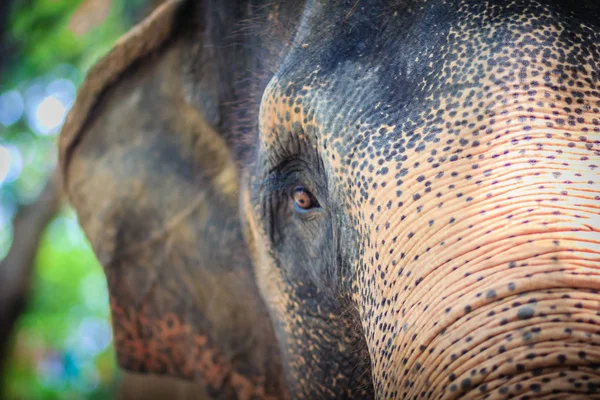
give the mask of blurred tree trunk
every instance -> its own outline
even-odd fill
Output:
[[[6,257],[0,264],[0,369],[8,352],[8,345],[15,322],[23,310],[25,305],[36,254],[43,233],[46,227],[57,212],[60,205],[61,191],[58,173],[53,173],[42,193],[34,203],[20,207],[14,220],[13,227],[13,243]]]
[[[5,0],[1,2],[0,3],[0,42],[2,38],[5,31],[5,29],[6,23],[8,19],[8,15],[12,2],[12,0]]]
[[[2,81],[3,71],[6,66],[8,55],[10,54],[9,43],[5,39],[5,33],[8,20],[9,13],[14,0],[0,0],[0,87],[2,87]]]

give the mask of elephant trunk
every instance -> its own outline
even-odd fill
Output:
[[[599,147],[597,120],[589,116],[581,119],[576,127],[550,128],[541,117],[528,120],[509,111],[502,116],[504,128],[501,133],[488,131],[471,153],[458,155],[442,172],[434,169],[407,174],[402,178],[412,193],[421,193],[405,202],[401,209],[374,220],[372,236],[377,238],[365,253],[371,262],[364,269],[361,281],[369,282],[370,303],[362,307],[363,325],[371,355],[376,390],[379,394],[396,392],[398,398],[504,398],[512,396],[532,398],[555,394],[594,394],[600,387],[600,177],[597,170]],[[391,197],[382,190],[377,196]]]
[[[561,393],[595,394],[600,384],[600,351],[598,347],[600,331],[598,314],[600,297],[586,278],[564,279],[550,271],[546,276],[542,265],[531,269],[533,277],[529,278],[516,274],[496,279],[489,277],[494,283],[489,285],[480,284],[462,285],[458,282],[453,282],[456,288],[461,287],[462,293],[440,293],[439,300],[407,308],[407,314],[417,313],[430,306],[420,319],[408,317],[395,341],[398,351],[393,363],[387,366],[388,374],[396,377],[395,383],[410,398],[427,392],[426,398],[461,398],[467,394],[472,398],[483,398],[487,395],[507,397],[536,394],[540,396]],[[438,291],[433,286],[428,294],[423,294],[423,298],[432,298]]]

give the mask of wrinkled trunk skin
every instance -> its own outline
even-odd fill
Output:
[[[436,145],[427,145],[424,152],[407,151],[411,167],[400,175],[406,194],[401,208],[383,207],[388,201],[399,202],[394,184],[370,193],[376,199],[363,209],[366,216],[375,215],[367,233],[371,239],[356,293],[362,312],[378,397],[414,399],[507,398],[600,398],[600,115],[594,61],[583,53],[575,57],[581,64],[576,68],[563,59],[565,54],[578,46],[565,43],[564,50],[537,57],[526,56],[537,49],[522,42],[507,51],[505,69],[490,63],[479,88],[457,92],[440,100],[439,110],[454,102],[458,106],[453,118],[447,119]],[[561,29],[550,27],[539,35],[557,35]],[[458,136],[451,131],[456,126],[469,127]],[[449,68],[462,66],[456,60],[446,62]],[[482,43],[480,57],[490,54]],[[431,162],[443,156],[439,169]],[[391,162],[388,170],[399,172]]]
[[[600,244],[598,208],[600,196],[600,178],[592,165],[599,160],[574,128],[558,130],[519,123],[503,123],[507,131],[485,149],[486,159],[474,172],[472,166],[477,161],[460,160],[454,169],[460,175],[439,180],[439,187],[456,186],[434,201],[428,201],[420,214],[411,206],[405,211],[406,219],[389,230],[399,238],[415,233],[397,249],[404,252],[397,263],[397,251],[382,258],[382,264],[391,266],[384,275],[373,271],[377,281],[376,303],[383,304],[377,327],[371,325],[368,331],[378,330],[373,357],[374,375],[389,377],[380,384],[396,387],[405,399],[426,393],[434,398],[459,398],[468,394],[470,398],[505,398],[509,396],[563,394],[594,394],[600,386]],[[420,234],[427,225],[439,227],[429,237]],[[390,245],[381,247],[378,253],[387,254],[394,248],[390,237]],[[504,119],[519,121],[511,109]],[[468,182],[464,176],[470,173],[474,175]]]
[[[382,258],[382,264],[391,266],[384,275],[372,270],[376,280],[375,304],[385,304],[378,311],[383,317],[367,331],[379,330],[374,346],[379,350],[373,355],[374,375],[390,377],[381,384],[397,385],[407,398],[432,391],[435,398],[458,398],[466,393],[476,397],[491,394],[493,398],[509,395],[567,393],[595,393],[600,384],[600,240],[598,213],[600,178],[592,168],[594,151],[587,150],[577,131],[568,137],[562,132],[532,127],[525,133],[521,124],[514,124],[485,151],[502,157],[488,157],[478,168],[485,173],[472,172],[474,161],[465,160],[454,169],[460,176],[439,181],[440,187],[456,186],[435,200],[428,201],[420,215],[411,205],[405,212],[406,218],[389,229],[397,238],[413,236],[390,255]],[[389,254],[394,248],[390,237],[387,245],[379,249],[380,254]],[[418,232],[432,232],[424,226],[438,226],[434,234],[425,237]],[[470,172],[474,175],[469,182],[463,177]],[[512,167],[496,169],[500,164]]]
[[[381,214],[374,227],[389,226],[389,231],[368,256],[381,261],[371,267],[387,265],[387,270],[370,270],[375,282],[371,293],[375,304],[383,304],[366,327],[371,344],[374,376],[383,377],[377,389],[382,399],[390,395],[390,387],[404,398],[435,398],[454,399],[467,395],[471,398],[541,397],[552,394],[593,396],[600,386],[600,190],[597,97],[584,96],[582,106],[560,99],[548,99],[546,89],[529,96],[522,86],[504,93],[504,97],[522,100],[496,107],[482,124],[494,125],[468,157],[458,157],[441,177],[437,171],[412,170],[403,180],[414,183],[415,194],[427,180],[433,189],[419,201],[414,201],[393,216]],[[571,107],[585,112],[565,112]],[[426,156],[414,160],[425,164]],[[492,94],[501,93],[501,88],[494,88]]]

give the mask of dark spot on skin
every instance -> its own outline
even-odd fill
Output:
[[[519,319],[524,320],[532,318],[534,316],[534,312],[533,308],[529,307],[524,307],[518,310],[517,316]]]
[[[560,355],[556,356],[556,362],[557,360],[559,364],[565,364],[563,363],[567,362],[567,357],[563,354],[558,354]]]
[[[537,384],[531,384],[530,386],[530,390],[535,393],[539,393],[541,390],[541,385]]]
[[[470,388],[471,386],[471,382],[470,378],[466,378],[462,380],[460,385],[462,390],[466,390]]]

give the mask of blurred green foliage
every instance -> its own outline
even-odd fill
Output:
[[[56,147],[57,136],[67,111],[73,104],[76,88],[81,82],[88,68],[112,47],[116,39],[147,11],[147,0],[15,0],[9,14],[3,41],[10,53],[0,56],[0,67],[3,73],[0,83],[0,260],[5,256],[12,242],[12,221],[20,206],[35,201],[50,174],[56,167],[57,152]],[[113,397],[116,372],[114,352],[112,347],[106,282],[102,271],[71,210],[65,206],[45,230],[36,258],[35,269],[27,310],[17,323],[12,352],[2,377],[4,393],[0,393],[1,399],[104,399]]]
[[[15,53],[9,56],[13,64],[6,77],[9,82],[23,82],[50,72],[57,64],[66,63],[76,66],[80,70],[84,71],[102,55],[111,48],[115,41],[140,15],[146,0],[29,0],[15,1],[9,17],[7,40],[15,43]],[[100,24],[91,28],[84,26],[85,34],[79,36],[72,30],[71,19],[80,6],[85,3],[99,5],[95,7],[89,7],[89,14],[96,13],[107,3],[110,7],[110,12]],[[87,15],[89,20],[94,20],[93,15]]]
[[[116,369],[113,349],[110,345],[110,334],[108,298],[104,276],[86,240],[82,234],[71,211],[63,210],[47,228],[36,257],[36,271],[33,281],[28,311],[18,321],[12,357],[5,372],[6,392],[2,399],[67,399],[88,398],[93,399],[112,398]]]

